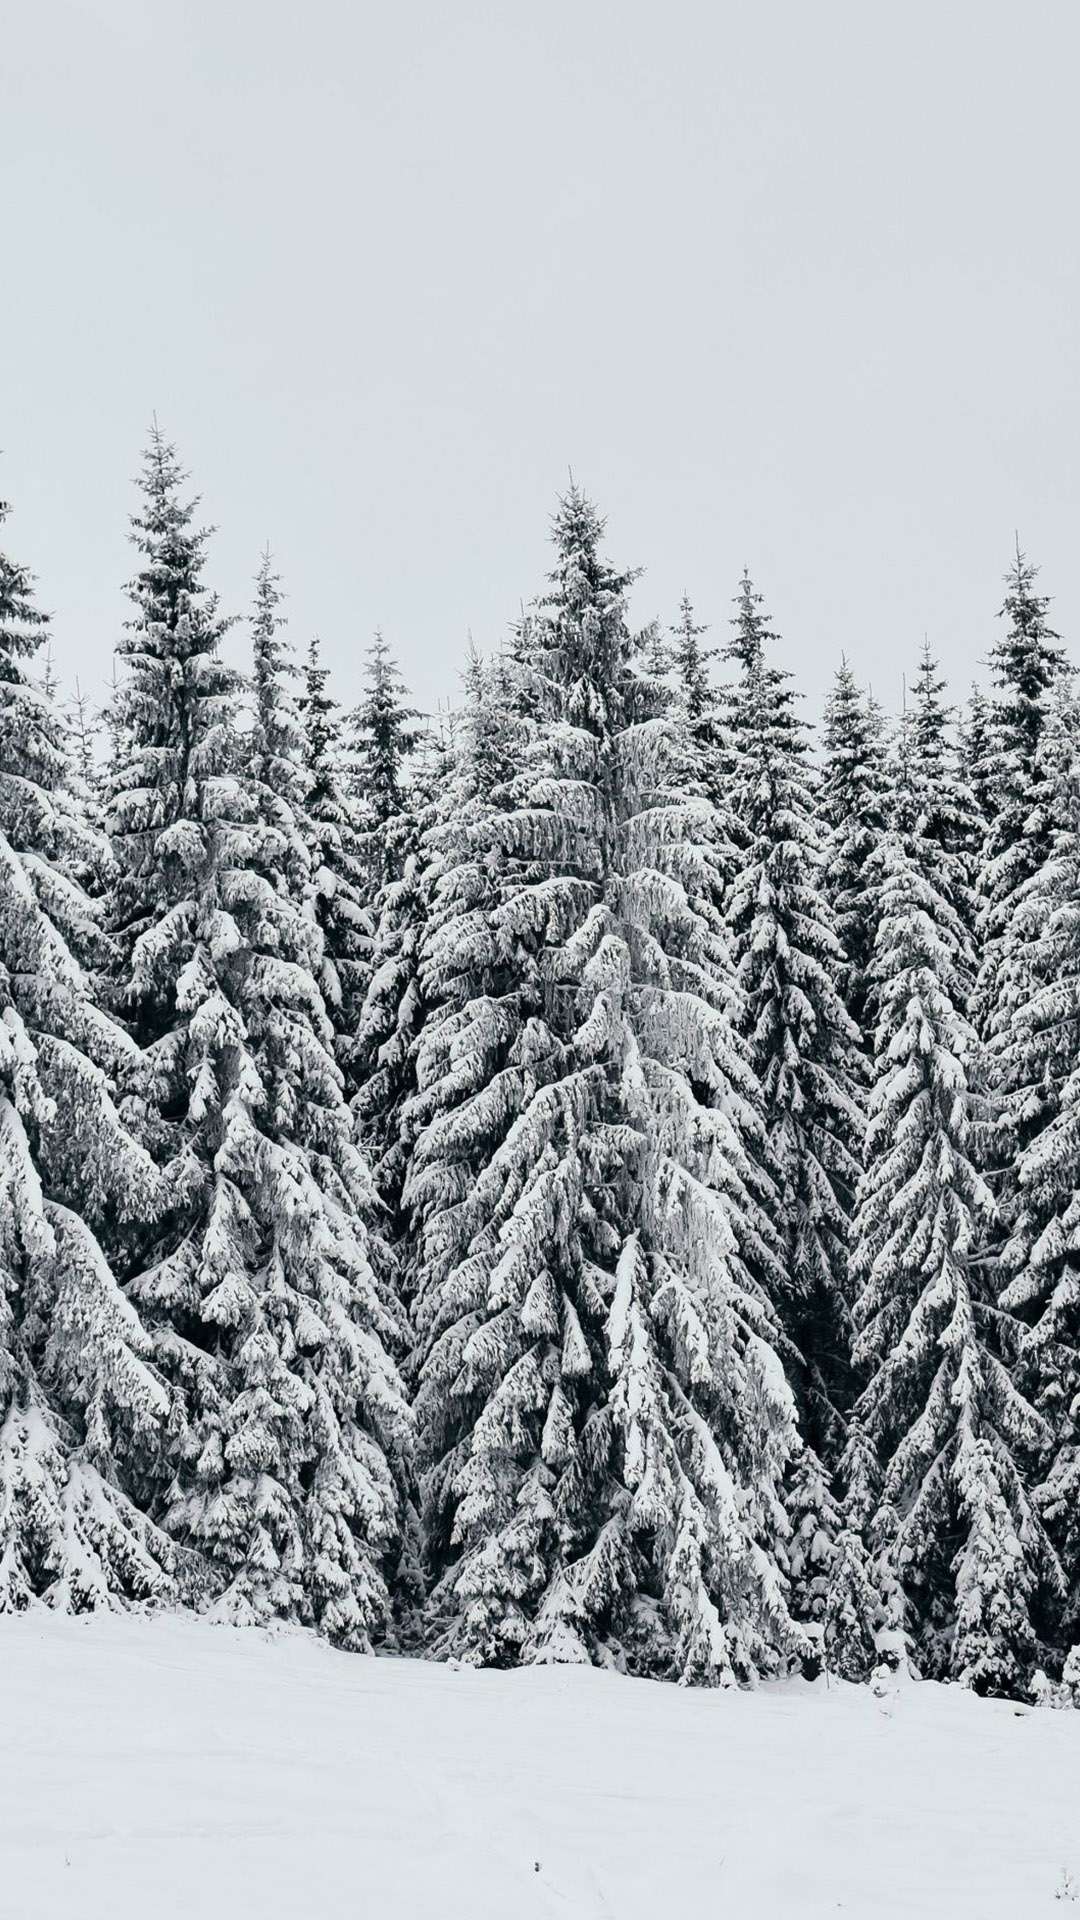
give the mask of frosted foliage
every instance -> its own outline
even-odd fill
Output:
[[[729,906],[744,1002],[750,1061],[762,1086],[767,1164],[775,1186],[774,1216],[784,1251],[785,1286],[781,1306],[794,1348],[801,1356],[799,1396],[805,1434],[819,1452],[835,1456],[841,1441],[850,1339],[847,1294],[848,1215],[860,1165],[863,1065],[858,1031],[839,994],[843,955],[824,888],[824,857],[803,726],[796,716],[787,676],[770,663],[771,631],[749,578],[743,577],[728,655],[739,669],[729,700],[729,723],[738,754],[733,808],[747,835],[747,856],[732,890]]]
[[[780,1284],[776,1248],[767,1217],[756,1092],[736,1023],[741,1007],[720,918],[717,816],[704,790],[685,784],[693,752],[649,651],[644,660],[625,623],[627,577],[600,557],[601,522],[575,491],[559,506],[552,583],[473,702],[459,792],[430,841],[435,905],[422,948],[424,994],[436,1011],[417,1049],[416,1135],[406,1192],[417,1228],[418,1412],[433,1585],[429,1616],[433,1640],[478,1661],[609,1661],[715,1684],[774,1670],[806,1645],[790,1617],[778,1550],[787,1530],[781,1480],[797,1445],[792,1398],[774,1347],[779,1332],[761,1276]]]
[[[309,786],[270,558],[258,574],[255,610],[254,736],[246,751],[237,735],[238,684],[217,653],[223,625],[201,580],[205,537],[193,532],[173,451],[154,440],[144,482],[144,510],[134,523],[145,566],[132,591],[137,613],[123,651],[128,672],[119,701],[123,775],[114,798],[128,1005],[146,1046],[129,1095],[175,1184],[175,1203],[130,1290],[153,1326],[159,1358],[184,1398],[184,1422],[163,1521],[199,1568],[200,1593],[229,1619],[299,1619],[346,1646],[367,1648],[389,1628],[391,1575],[401,1528],[410,1421],[391,1349],[403,1340],[399,1314],[373,1250],[371,1178],[354,1138],[322,989],[325,953],[311,885],[312,831],[306,809]]]
[[[1047,788],[1051,838],[1049,857],[1017,894],[1010,935],[1024,989],[1008,1023],[995,1023],[990,1045],[990,1075],[998,1153],[1010,1153],[1016,1174],[1001,1199],[1008,1232],[1000,1248],[998,1267],[1002,1305],[1021,1322],[1018,1378],[1052,1428],[1055,1446],[1039,1501],[1065,1563],[1068,1585],[1067,1630],[1075,1634],[1080,1606],[1080,1457],[1076,1421],[1080,1391],[1080,1217],[1076,1197],[1080,1181],[1080,929],[1080,770],[1077,763],[1077,717],[1071,698],[1060,697],[1049,718],[1040,751]]]
[[[1006,1024],[1023,986],[1017,978],[1017,957],[1013,938],[1014,904],[1019,891],[1036,873],[1050,850],[1051,825],[1048,808],[1051,789],[1042,747],[1053,691],[1065,672],[1064,654],[1048,621],[1049,600],[1035,591],[1038,571],[1018,549],[1015,565],[1006,577],[1007,592],[1000,616],[1005,624],[990,657],[997,689],[991,705],[981,774],[992,811],[984,847],[979,887],[983,902],[980,924],[981,963],[974,1006],[975,1021],[984,1035]]]
[[[161,1200],[153,1165],[127,1134],[112,1102],[111,1075],[133,1051],[125,1035],[94,1005],[92,967],[107,951],[98,911],[79,878],[98,864],[100,850],[68,789],[64,734],[53,707],[29,673],[46,624],[34,606],[31,577],[0,554],[0,1610],[19,1609],[38,1599],[77,1610],[159,1598],[169,1591],[170,1549],[134,1504],[154,1475],[170,1413],[169,1395],[150,1362],[150,1345],[135,1313],[121,1295],[97,1234],[152,1217]]]
[[[1046,1439],[1044,1423],[1016,1389],[1001,1356],[994,1303],[973,1254],[994,1202],[971,1157],[973,1032],[956,1004],[966,938],[959,916],[933,883],[934,863],[918,838],[895,831],[884,840],[876,860],[880,925],[873,964],[876,1073],[856,1223],[854,1271],[858,1283],[856,1365],[868,1380],[855,1411],[882,1464],[882,1480],[871,1531],[905,1599],[917,1657],[925,1671],[958,1679],[983,1691],[1010,1692],[1021,1686],[1037,1641],[1039,1604],[1061,1584],[1057,1563],[1027,1489],[1026,1467]]]
[[[823,767],[817,802],[825,858],[823,884],[843,956],[841,979],[846,1008],[861,1030],[865,1030],[868,975],[875,931],[873,901],[866,884],[866,863],[885,826],[888,807],[883,716],[870,697],[861,690],[846,660],[836,674],[824,714]]]
[[[303,758],[310,775],[305,807],[309,838],[313,910],[323,943],[319,984],[335,1037],[335,1056],[344,1075],[346,1094],[351,1098],[357,1092],[355,1034],[370,967],[373,923],[368,901],[369,872],[352,796],[352,769],[342,741],[337,705],[327,691],[328,672],[322,663],[318,640],[311,641],[306,659],[300,710],[303,733]]]

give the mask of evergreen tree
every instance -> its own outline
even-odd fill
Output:
[[[76,678],[72,709],[71,729],[73,744],[75,770],[87,793],[94,793],[98,785],[95,751],[96,725],[89,703],[78,678]]]
[[[991,705],[981,690],[973,684],[960,733],[960,771],[974,798],[978,816],[984,837],[996,809],[995,759]]]
[[[952,735],[952,712],[944,703],[945,683],[928,643],[924,643],[914,687],[909,725],[903,730],[904,764],[902,776],[909,784],[911,797],[900,805],[914,804],[923,856],[935,862],[935,881],[968,930],[973,930],[977,912],[976,884],[982,853],[985,827],[959,751]]]
[[[962,1012],[966,936],[962,919],[936,883],[937,852],[901,823],[883,842],[875,863],[881,900],[874,963],[877,1068],[858,1206],[853,1267],[860,1283],[856,1364],[869,1378],[856,1406],[856,1420],[876,1449],[884,1475],[870,1531],[905,1599],[918,1660],[926,1673],[957,1679],[984,1692],[1014,1693],[1023,1687],[1037,1648],[1040,1610],[1061,1577],[1026,1484],[1026,1468],[1045,1442],[1045,1424],[1017,1391],[1002,1360],[998,1312],[974,1251],[994,1202],[972,1159],[972,1073],[977,1041]]]
[[[262,791],[263,807],[269,823],[278,826],[282,856],[295,892],[302,895],[308,882],[310,829],[305,809],[312,778],[305,765],[307,746],[293,688],[298,675],[291,653],[283,638],[284,618],[279,611],[283,599],[279,575],[275,574],[268,546],[257,571],[252,619],[252,692],[254,705],[249,775]]]
[[[352,715],[355,791],[363,825],[374,890],[399,878],[408,855],[415,850],[416,836],[407,802],[407,767],[419,741],[418,714],[407,702],[407,689],[381,631],[377,631],[367,657],[367,689]]]
[[[318,987],[322,940],[304,900],[308,855],[296,801],[302,789],[270,561],[260,571],[254,621],[256,717],[248,767],[236,728],[237,677],[220,661],[223,621],[203,579],[207,534],[194,528],[174,450],[155,431],[146,459],[135,537],[143,563],[130,591],[136,612],[121,648],[125,676],[118,701],[122,775],[112,805],[121,877],[117,917],[126,960],[125,998],[145,1049],[135,1099],[142,1103],[148,1140],[171,1168],[176,1202],[129,1289],[156,1327],[158,1356],[184,1392],[187,1418],[164,1517],[172,1533],[202,1557],[209,1593],[231,1618],[307,1621],[343,1645],[366,1647],[387,1629],[388,1580],[399,1545],[408,1418],[388,1346],[402,1334],[371,1257],[364,1215],[373,1198],[331,1054],[332,1031]]]
[[[866,881],[868,861],[885,828],[888,807],[883,728],[880,711],[859,687],[845,659],[835,676],[824,715],[824,761],[818,797],[824,852],[824,888],[844,957],[841,977],[847,1011],[862,1033],[866,1026],[867,974],[874,943],[873,898]]]
[[[626,627],[628,576],[601,555],[601,523],[588,501],[573,489],[555,517],[556,570],[517,642],[516,776],[477,782],[474,813],[445,851],[439,885],[457,901],[445,925],[460,931],[426,956],[447,1011],[419,1052],[432,1116],[416,1137],[409,1187],[421,1247],[419,1393],[425,1500],[434,1578],[430,1628],[437,1641],[475,1660],[595,1659],[712,1682],[770,1671],[805,1644],[788,1614],[779,1559],[786,1530],[780,1483],[796,1448],[793,1402],[774,1348],[780,1332],[752,1266],[779,1275],[751,1155],[761,1144],[754,1085],[731,1019],[738,1000],[717,912],[708,797],[670,783],[690,751],[671,716],[656,711],[658,681]],[[481,909],[464,933],[472,887]]]
[[[983,776],[990,790],[992,810],[986,837],[980,887],[983,903],[980,922],[981,965],[973,1005],[978,1030],[984,1039],[1007,1026],[1027,987],[1018,972],[1012,932],[1017,895],[1049,856],[1051,835],[1046,778],[1040,751],[1053,689],[1065,671],[1065,654],[1048,622],[1049,599],[1034,590],[1038,571],[1017,548],[1016,561],[1006,577],[1007,592],[1000,616],[1008,624],[992,650],[992,667],[997,690],[991,717],[992,758]]]
[[[18,1610],[38,1598],[76,1610],[166,1597],[172,1558],[168,1544],[136,1506],[155,1478],[170,1421],[170,1396],[151,1362],[148,1336],[118,1287],[102,1246],[103,1234],[121,1235],[155,1214],[161,1197],[153,1166],[122,1125],[111,1097],[112,1079],[133,1049],[95,1004],[92,982],[107,953],[98,911],[77,877],[97,864],[98,852],[68,795],[64,724],[56,704],[27,671],[47,631],[27,570],[0,553],[0,1611]]]
[[[1050,1425],[1055,1446],[1041,1502],[1065,1565],[1068,1587],[1065,1632],[1074,1637],[1080,1627],[1080,1211],[1080,1073],[1080,771],[1077,717],[1072,697],[1061,694],[1039,747],[1052,825],[1051,855],[1018,892],[1011,932],[1026,992],[1007,1027],[996,1029],[990,1055],[1000,1141],[1010,1142],[1017,1159],[1001,1189],[1009,1230],[1000,1251],[1001,1305],[1020,1317],[1019,1381]]]
[[[706,747],[714,741],[717,716],[717,699],[710,677],[708,665],[714,650],[701,645],[709,627],[696,621],[693,604],[685,593],[680,603],[679,620],[671,629],[670,660],[682,693],[686,718],[691,731],[704,730],[697,736]]]
[[[875,1572],[859,1530],[843,1525],[835,1534],[830,1557],[828,1586],[824,1599],[824,1657],[827,1670],[853,1682],[867,1680],[878,1661],[877,1624],[881,1617],[881,1600]]]
[[[322,938],[323,960],[319,983],[335,1035],[335,1056],[344,1076],[347,1097],[351,1100],[357,1093],[356,1034],[371,966],[373,923],[368,904],[369,874],[353,793],[353,773],[342,740],[337,704],[327,691],[328,671],[322,664],[318,639],[312,639],[308,651],[301,702],[304,759],[310,782],[306,799],[315,916]]]
[[[372,905],[373,929],[366,985],[349,1054],[357,1089],[353,1103],[360,1135],[371,1158],[376,1188],[395,1239],[405,1230],[401,1210],[408,1151],[403,1130],[405,1109],[415,1090],[416,1051],[426,1015],[420,968],[420,948],[431,910],[428,871],[419,846],[436,813],[434,800],[411,811],[402,825],[402,837],[412,843],[398,874],[384,882]]]
[[[487,667],[471,652],[466,668],[464,709],[455,733],[455,762],[422,845],[426,893],[430,906],[418,947],[418,971],[426,1015],[415,1046],[415,1085],[402,1108],[402,1133],[409,1155],[403,1199],[410,1233],[419,1390],[416,1409],[422,1462],[431,1465],[453,1444],[460,1415],[452,1389],[461,1364],[461,1268],[467,1272],[472,1240],[484,1218],[476,1203],[476,1174],[490,1163],[521,1110],[523,1082],[517,1056],[524,1016],[520,974],[521,944],[501,938],[494,919],[512,866],[498,834],[516,769],[514,743],[522,741],[513,688],[502,666]]]
[[[435,816],[448,764],[446,744],[439,733],[422,733],[413,723],[420,716],[405,704],[405,687],[380,633],[369,657],[369,692],[354,715],[357,785],[370,878],[373,929],[368,978],[352,1044],[357,1090],[354,1103],[363,1139],[370,1154],[379,1195],[397,1235],[402,1231],[401,1200],[407,1154],[401,1131],[403,1108],[415,1089],[414,1050],[425,1014],[418,974],[419,945],[430,908],[420,844]]]
[[[740,670],[731,695],[730,724],[738,755],[733,810],[749,837],[748,857],[735,885],[730,904],[753,1068],[763,1088],[768,1167],[776,1188],[774,1220],[783,1247],[785,1283],[781,1305],[793,1347],[800,1358],[797,1381],[804,1436],[831,1464],[842,1446],[850,1341],[846,1266],[849,1211],[858,1177],[862,1126],[860,1103],[864,1069],[857,1030],[842,1004],[837,983],[843,956],[823,887],[824,853],[816,822],[804,727],[797,717],[788,675],[771,663],[766,650],[774,638],[748,575],[743,575],[729,654]]]
[[[708,665],[716,651],[701,644],[707,628],[695,620],[692,602],[684,595],[678,624],[671,629],[670,670],[668,681],[674,692],[673,716],[681,722],[680,737],[684,764],[681,773],[673,769],[676,780],[683,778],[690,789],[703,793],[713,809],[712,836],[712,864],[720,889],[717,903],[725,907],[748,840],[732,809],[734,767],[730,740],[725,725],[721,694],[713,685]],[[665,699],[667,686],[659,689],[658,698]]]

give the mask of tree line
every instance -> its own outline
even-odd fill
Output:
[[[490,657],[468,656],[458,710],[426,728],[378,635],[358,708],[342,713],[314,639],[297,659],[270,554],[255,577],[246,673],[226,663],[227,617],[208,582],[209,543],[174,448],[154,429],[138,483],[130,606],[101,723],[60,695],[43,654],[49,628],[27,569],[0,554],[0,1609],[186,1604],[237,1622],[297,1621],[352,1649],[387,1646],[492,1665],[575,1660],[699,1684],[744,1683],[797,1668],[865,1679],[882,1660],[997,1694],[1080,1691],[1080,729],[1071,673],[1034,568],[1017,549],[990,655],[992,682],[957,711],[925,646],[903,713],[887,717],[842,662],[815,741],[749,575],[716,642],[687,597],[670,627],[631,625],[633,573],[610,563],[597,510],[575,486],[556,506],[549,578]]]

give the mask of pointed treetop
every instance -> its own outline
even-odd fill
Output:
[[[707,664],[716,651],[701,645],[702,637],[708,630],[707,624],[695,621],[693,605],[688,594],[684,592],[679,606],[679,619],[670,629],[672,639],[670,654],[682,690],[687,718],[693,723],[698,721],[715,706],[715,700]]]
[[[16,564],[0,551],[0,681],[21,678],[14,663],[18,656],[26,657],[35,653],[42,642],[50,617],[36,606],[34,599],[34,576],[26,567]],[[0,500],[0,526],[8,515],[11,507],[5,502]]]

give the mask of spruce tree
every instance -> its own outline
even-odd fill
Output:
[[[914,685],[910,712],[902,732],[904,766],[900,778],[909,784],[911,800],[918,811],[918,829],[924,857],[934,860],[936,884],[960,916],[965,928],[973,933],[978,907],[976,888],[986,829],[952,729],[952,711],[943,701],[946,686],[928,642],[924,644]],[[909,805],[908,799],[900,798],[901,809]]]
[[[355,794],[363,825],[373,891],[397,879],[417,841],[407,802],[408,764],[419,742],[418,713],[408,703],[407,688],[381,631],[377,631],[367,655],[367,687],[351,718]]]
[[[768,650],[774,638],[748,575],[743,575],[728,653],[740,671],[730,697],[729,725],[738,756],[732,808],[749,839],[747,856],[732,893],[730,910],[745,1006],[750,1059],[763,1091],[768,1169],[775,1185],[775,1226],[783,1248],[784,1286],[779,1304],[799,1362],[796,1380],[804,1437],[832,1465],[842,1447],[844,1410],[849,1396],[850,1317],[847,1299],[847,1241],[850,1209],[859,1172],[864,1067],[859,1034],[840,997],[841,948],[824,890],[824,855],[807,755],[806,731],[796,714],[789,676],[770,661]]]
[[[779,1274],[752,1160],[761,1143],[754,1084],[731,1018],[738,1001],[716,903],[712,809],[705,793],[671,783],[685,774],[690,748],[670,714],[656,711],[658,682],[626,626],[629,580],[604,559],[596,510],[574,489],[555,516],[556,569],[515,644],[514,775],[505,781],[505,753],[445,852],[439,886],[455,895],[454,938],[429,951],[433,996],[445,992],[447,1012],[419,1053],[433,1114],[416,1138],[409,1186],[421,1247],[419,1401],[433,1590],[429,1613],[433,1640],[476,1661],[607,1660],[708,1683],[772,1670],[805,1644],[789,1618],[779,1560],[787,1528],[780,1485],[796,1446],[793,1403],[775,1349],[780,1330],[753,1269]]]
[[[36,1598],[76,1610],[166,1597],[170,1589],[171,1549],[137,1505],[155,1485],[170,1426],[170,1395],[152,1363],[150,1340],[111,1271],[101,1240],[137,1232],[162,1204],[153,1164],[124,1128],[112,1100],[112,1081],[134,1049],[95,1003],[94,983],[108,955],[98,909],[80,883],[80,874],[100,865],[99,850],[70,798],[62,714],[29,670],[48,629],[27,570],[0,552],[0,1612],[23,1608]]]
[[[747,845],[746,835],[732,808],[734,770],[731,743],[725,723],[722,694],[713,683],[709,665],[716,651],[701,644],[707,628],[695,620],[692,603],[684,594],[679,621],[671,630],[669,683],[673,692],[672,717],[679,722],[685,762],[681,777],[708,799],[713,810],[711,843],[713,868],[720,887],[717,903],[724,909]],[[658,697],[663,700],[667,688],[661,688]]]
[[[999,1314],[976,1250],[994,1201],[972,1158],[977,1042],[963,1011],[967,935],[960,915],[937,883],[938,854],[914,824],[900,820],[881,845],[875,862],[880,921],[873,963],[876,1071],[856,1221],[853,1269],[858,1280],[856,1365],[867,1381],[855,1409],[857,1427],[875,1447],[882,1477],[868,1535],[902,1594],[917,1659],[924,1673],[959,1680],[984,1692],[1011,1694],[1023,1688],[1038,1647],[1042,1609],[1061,1580],[1056,1561],[1028,1491],[1027,1473],[1047,1438],[1043,1421],[1016,1389],[1002,1357]]]
[[[207,1594],[231,1619],[298,1619],[346,1646],[368,1647],[388,1628],[388,1582],[399,1545],[408,1418],[389,1347],[402,1330],[372,1260],[364,1214],[372,1202],[370,1179],[355,1146],[319,982],[323,946],[304,886],[309,859],[298,801],[303,792],[270,561],[260,571],[255,613],[254,737],[246,744],[237,735],[238,678],[219,657],[225,624],[203,578],[207,533],[195,528],[175,452],[155,430],[146,458],[134,537],[143,561],[130,590],[135,612],[120,650],[124,672],[116,717],[123,749],[112,812],[121,878],[117,899],[126,1004],[145,1051],[132,1105],[142,1105],[149,1143],[171,1169],[176,1203],[129,1288],[156,1328],[158,1356],[185,1395],[186,1424],[163,1516],[170,1530],[202,1563]]]
[[[1007,623],[993,650],[991,660],[996,690],[991,713],[991,759],[983,774],[989,788],[992,811],[985,842],[980,885],[982,904],[980,923],[981,962],[973,1011],[980,1036],[989,1038],[1006,1027],[1026,989],[1011,935],[1018,894],[1049,856],[1052,829],[1048,808],[1048,787],[1040,752],[1053,690],[1065,671],[1065,654],[1048,620],[1049,598],[1036,592],[1037,570],[1017,548],[1016,561],[1006,577],[1007,594],[999,616]]]
[[[996,811],[995,755],[991,709],[988,699],[978,686],[973,685],[963,718],[959,740],[961,773],[974,798],[978,816],[984,836]]]
[[[1080,1632],[1080,1206],[1080,1073],[1080,749],[1080,734],[1074,700],[1063,692],[1057,697],[1040,749],[1052,824],[1051,855],[1018,892],[1011,933],[1026,990],[1008,1025],[995,1033],[991,1058],[999,1138],[1016,1144],[1016,1161],[1001,1189],[1009,1230],[998,1256],[1002,1306],[1020,1320],[1018,1380],[1050,1425],[1054,1443],[1040,1500],[1063,1561],[1067,1578],[1066,1639]]]
[[[368,865],[372,932],[368,977],[351,1050],[357,1087],[354,1104],[362,1136],[371,1158],[378,1192],[396,1235],[402,1231],[401,1198],[407,1155],[401,1130],[404,1105],[415,1089],[414,1048],[423,1023],[424,1005],[418,974],[419,945],[430,908],[419,844],[433,819],[446,770],[445,749],[438,734],[422,734],[414,723],[420,717],[408,704],[404,683],[380,633],[369,655],[368,692],[353,716],[357,798]]]
[[[823,739],[824,759],[818,797],[824,856],[824,889],[843,954],[842,981],[846,1009],[860,1031],[865,1032],[868,969],[874,941],[873,901],[866,881],[867,863],[885,828],[888,805],[882,718],[873,701],[860,689],[845,658],[837,672],[825,709]]]
[[[305,811],[308,825],[315,916],[322,938],[323,960],[319,983],[335,1035],[335,1057],[343,1073],[347,1098],[352,1100],[357,1093],[356,1034],[371,966],[373,922],[369,905],[370,879],[353,787],[353,771],[344,743],[337,703],[328,691],[328,670],[322,665],[319,641],[314,637],[309,645],[299,705],[303,730],[303,756],[309,779]]]

